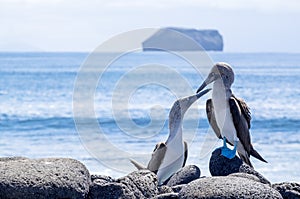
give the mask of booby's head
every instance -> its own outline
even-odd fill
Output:
[[[217,80],[222,80],[223,84],[225,88],[229,89],[234,81],[234,73],[232,69],[229,64],[222,62],[218,62],[220,63],[216,63],[211,70],[208,76],[199,88],[198,87],[197,93],[204,89],[207,85]]]
[[[185,113],[193,103],[199,99],[202,96],[209,92],[212,89],[206,89],[203,91],[198,93],[187,97],[181,98],[175,101],[170,111],[169,116],[169,129],[178,128],[178,125],[181,125],[181,122]]]

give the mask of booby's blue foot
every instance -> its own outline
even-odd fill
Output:
[[[234,149],[232,150],[227,147],[226,143],[226,139],[224,136],[223,141],[223,147],[221,147],[221,152],[222,156],[226,157],[226,158],[230,159],[234,158],[236,154],[236,150],[237,144],[235,141],[234,145]]]

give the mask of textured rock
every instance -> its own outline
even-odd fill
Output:
[[[163,186],[159,186],[158,188],[159,194],[172,193],[174,193],[172,188],[168,186],[164,185]]]
[[[268,184],[270,185],[271,184],[265,177],[248,165],[243,163],[240,167],[239,170],[239,172],[250,174],[255,175],[259,179],[261,183]]]
[[[172,189],[175,193],[179,193],[184,186],[186,186],[186,184],[183,184],[174,186],[171,187]]]
[[[277,183],[272,185],[272,187],[278,191],[281,194],[284,199],[300,199],[300,184],[298,183],[285,182],[281,183]]]
[[[92,175],[92,184],[90,188],[90,194],[89,192],[90,199],[110,199],[119,198],[121,197],[125,199],[134,198],[134,194],[130,192],[130,191],[124,184],[116,182],[117,181],[108,176],[100,176]]]
[[[260,182],[260,179],[256,176],[251,174],[243,173],[234,173],[227,176],[235,177],[239,177],[244,178],[258,182]]]
[[[258,172],[248,165],[242,162],[242,160],[236,156],[232,159],[229,159],[221,155],[221,148],[220,150],[219,148],[214,151],[213,152],[211,158],[210,157],[209,169],[212,176],[226,176],[233,173],[239,173],[237,172],[251,174],[256,176],[260,181],[262,183],[266,184],[270,184],[270,182],[263,176]]]
[[[90,174],[84,165],[78,161],[73,159],[63,158],[28,159],[26,158],[0,158],[0,188],[1,198],[29,198],[33,199],[38,198],[45,198],[49,199],[56,198],[85,198],[88,196],[90,181]]]
[[[157,176],[152,172],[148,170],[140,170],[131,173],[124,177],[118,179],[117,182],[124,184],[129,190],[129,191],[133,193],[136,198],[150,198],[156,196],[159,192],[157,187],[158,185]]]
[[[148,170],[140,170],[131,173],[123,177],[116,180],[108,176],[94,175],[92,176],[93,182],[91,186],[90,193],[90,199],[105,199],[122,198],[126,199],[137,198],[151,198],[156,196],[159,192],[157,186],[158,184],[156,175],[152,172]]]
[[[161,194],[153,198],[156,199],[178,199],[179,197],[178,198],[178,193],[164,193],[166,194]]]
[[[219,148],[215,150],[214,150],[210,159],[209,165],[209,169],[212,176],[226,176],[232,173],[240,172],[239,171],[240,166],[243,164],[243,163],[241,159],[236,156],[233,159],[229,159],[221,155],[221,149]]]
[[[173,186],[182,184],[186,184],[194,180],[199,178],[201,173],[199,168],[197,166],[193,165],[189,165],[182,168],[173,175],[171,177],[168,181],[167,184],[167,186]]]
[[[215,177],[201,178],[194,181],[183,187],[179,193],[179,198],[201,198],[205,199],[220,198],[237,198],[252,199],[256,198],[275,199],[280,199],[282,198],[279,192],[267,185],[251,180],[245,178],[237,177],[231,177],[227,176],[225,177]]]

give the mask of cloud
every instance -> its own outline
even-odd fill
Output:
[[[31,46],[47,50],[59,50],[76,51],[93,49],[98,44],[116,34],[138,28],[174,26],[205,29],[210,28],[218,29],[224,37],[226,50],[237,51],[244,49],[254,51],[260,47],[259,51],[268,51],[281,48],[285,46],[284,51],[300,51],[299,42],[299,23],[296,19],[300,17],[300,0],[266,0],[262,1],[256,0],[174,0],[95,0],[84,1],[80,0],[0,0],[0,41],[5,41],[6,47],[10,45],[19,48],[16,41],[24,46]]]

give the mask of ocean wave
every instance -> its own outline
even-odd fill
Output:
[[[19,117],[15,115],[10,116],[3,113],[0,117],[0,129],[4,130],[19,131],[30,131],[48,129],[75,129],[75,124],[76,120],[72,117],[31,117],[29,118]],[[251,130],[266,132],[300,132],[300,120],[292,118],[276,118],[274,119],[255,119],[251,121]],[[136,129],[145,129],[153,127],[162,126],[168,124],[168,119],[166,118],[163,120],[158,120],[149,118],[139,117],[134,117],[129,120],[135,124]],[[92,119],[97,119],[100,126],[104,129],[113,129],[119,126],[124,126],[124,123],[128,122],[128,118],[116,120],[114,118],[104,117],[100,117],[96,118],[83,118],[88,123]],[[197,127],[200,128],[208,128],[209,126],[207,118],[203,117],[199,118],[188,118],[184,119],[184,127],[187,128]],[[109,132],[117,132],[115,130]],[[148,129],[150,131],[152,130]]]

